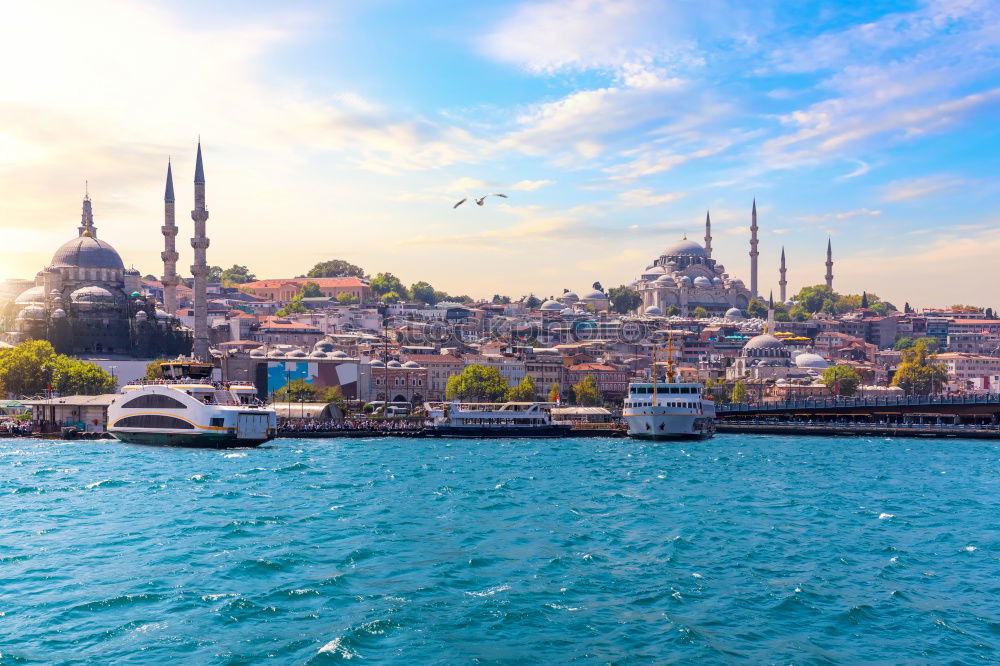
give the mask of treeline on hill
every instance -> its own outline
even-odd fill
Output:
[[[534,379],[528,374],[515,386],[511,387],[496,367],[470,363],[460,374],[450,376],[446,386],[446,399],[467,402],[503,402],[507,401],[532,402],[539,400],[539,390]],[[587,375],[569,389],[570,396],[565,396],[566,402],[587,406],[596,406],[601,404],[603,399],[593,375]],[[547,399],[553,403],[560,398],[558,384],[554,383],[547,390]]]
[[[0,349],[0,395],[31,396],[40,395],[50,388],[62,395],[95,395],[113,392],[116,388],[116,380],[95,364],[57,353],[49,342],[42,340],[24,342],[8,349]]]

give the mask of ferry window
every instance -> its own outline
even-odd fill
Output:
[[[142,414],[144,415],[129,416],[118,420],[115,424],[118,427],[155,428],[178,429],[194,429],[193,425],[186,421],[169,416],[153,414]]]
[[[145,394],[137,397],[123,404],[121,408],[155,408],[178,409],[186,409],[185,405],[172,397],[158,394]]]
[[[224,417],[215,417],[210,419],[210,425],[214,427],[224,427]]]

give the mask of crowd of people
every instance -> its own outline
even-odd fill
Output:
[[[420,419],[387,419],[365,418],[348,418],[343,420],[293,419],[278,419],[278,433],[321,432],[348,431],[401,432],[419,431],[424,426]]]
[[[0,421],[0,434],[7,436],[23,436],[32,434],[33,430],[33,425],[31,421],[18,421],[11,419]]]

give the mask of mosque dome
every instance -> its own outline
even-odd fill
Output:
[[[56,308],[51,314],[52,319],[62,319],[67,316],[65,311],[61,308]]]
[[[300,349],[296,349],[288,353],[287,356],[291,357],[300,358],[308,356],[304,351]]]
[[[119,254],[109,244],[90,236],[82,235],[67,242],[58,249],[52,259],[51,266],[58,267],[100,268],[107,269],[124,270],[124,264]]]
[[[641,278],[646,279],[655,280],[661,275],[665,274],[667,272],[663,266],[653,266],[648,268],[642,273]]]
[[[327,358],[328,356],[327,352],[321,351],[315,351],[315,350],[311,352],[310,357],[313,358]]]
[[[694,279],[693,283],[695,287],[704,288],[712,288],[712,281],[708,278],[703,276],[699,276]]]
[[[255,358],[261,358],[265,356],[264,351],[260,348],[255,348],[249,352],[249,356]]]
[[[665,249],[663,253],[666,256],[686,256],[707,257],[705,249],[696,242],[685,239],[677,242]]]
[[[794,306],[795,304],[795,302],[791,299],[787,299],[784,304],[789,307]]]
[[[564,316],[569,315],[573,315],[575,311],[571,308],[568,307],[561,310],[560,314]]]
[[[115,299],[113,294],[109,291],[101,287],[92,285],[92,286],[83,287],[72,292],[70,298],[73,303],[113,303]]]
[[[780,340],[769,334],[763,334],[754,337],[749,340],[743,348],[744,353],[751,352],[763,352],[781,350],[786,350],[785,346]]]
[[[140,322],[144,322],[148,320],[148,315],[145,311],[141,310],[135,314],[135,319]]]
[[[647,315],[656,316],[662,316],[662,311],[659,307],[655,306],[650,306],[645,309],[644,313]]]
[[[828,368],[830,364],[826,359],[819,355],[814,353],[803,353],[798,355],[794,358],[795,364],[798,368],[816,369],[820,370]]]
[[[689,287],[692,285],[692,281],[690,277],[688,276],[682,276],[679,281],[681,286]]]
[[[559,298],[562,300],[572,301],[574,302],[580,300],[577,294],[573,292],[566,292]]]
[[[376,359],[371,362],[370,367],[375,368],[382,368],[386,367],[385,363],[383,361]]]
[[[419,369],[422,367],[416,362],[411,360],[406,362],[402,365],[402,367],[412,369]]]
[[[725,312],[725,320],[743,320],[744,316],[742,312],[737,308],[734,307],[729,309]]]
[[[547,311],[558,311],[563,309],[563,305],[557,301],[553,300],[547,300],[540,306],[540,310]]]
[[[314,345],[313,350],[315,352],[330,352],[334,351],[334,345],[330,342],[326,340],[321,340]]]
[[[713,286],[721,286],[723,283],[722,279],[718,277],[714,277],[711,281]]]
[[[608,296],[603,292],[596,290],[594,290],[582,298],[581,300],[608,300]]]
[[[336,350],[329,354],[331,358],[335,358],[340,359],[348,358],[348,355],[344,352],[340,350]]]
[[[45,310],[41,305],[30,304],[20,311],[19,318],[36,320],[45,319]]]
[[[387,367],[392,368],[398,368],[402,367],[402,365],[399,361],[395,360],[392,360],[388,362]]]
[[[40,303],[44,303],[45,299],[45,294],[44,287],[40,286],[35,286],[24,291],[16,298],[15,303],[17,304]]]
[[[655,284],[659,286],[675,286],[676,283],[672,277],[664,274],[655,280]]]

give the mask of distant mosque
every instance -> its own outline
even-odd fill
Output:
[[[16,314],[12,330],[2,334],[8,343],[15,344],[28,340],[48,339],[58,352],[72,354],[114,354],[148,358],[192,353],[192,349],[204,359],[207,355],[207,336],[204,323],[196,318],[195,338],[175,317],[175,288],[180,281],[176,274],[177,253],[172,242],[177,233],[173,217],[174,200],[171,169],[168,165],[165,199],[165,223],[161,230],[165,238],[164,261],[164,283],[168,296],[165,309],[158,308],[154,300],[143,296],[140,272],[126,268],[121,256],[108,242],[98,239],[89,192],[85,195],[78,235],[57,249],[49,265],[35,275],[35,285],[15,298]],[[199,142],[195,178],[195,236],[192,240],[196,259],[191,271],[195,278],[196,316],[200,286],[202,313],[204,309],[205,250],[209,242],[204,236],[204,223],[208,216],[204,203],[204,173]]]
[[[751,212],[750,241],[750,284],[748,288],[742,280],[731,276],[722,265],[712,258],[711,216],[706,213],[704,245],[684,238],[667,247],[643,272],[638,280],[629,285],[642,296],[642,312],[649,315],[664,315],[671,306],[677,308],[681,315],[688,316],[698,307],[704,308],[710,315],[738,315],[746,311],[752,298],[758,298],[758,231],[756,202],[754,198]],[[787,271],[783,247],[779,272],[779,289],[781,302],[787,302]],[[833,285],[832,245],[828,239],[825,282],[831,290]]]

